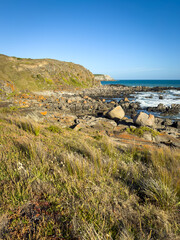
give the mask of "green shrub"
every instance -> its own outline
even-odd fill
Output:
[[[137,135],[137,136],[141,137],[143,136],[145,132],[147,132],[151,133],[153,137],[154,137],[160,134],[159,133],[159,132],[156,131],[150,128],[145,126],[142,126],[138,128],[130,127],[129,129],[128,127],[126,131],[131,134]]]
[[[0,113],[10,113],[18,110],[18,107],[14,106],[9,106],[11,107],[4,107],[0,108]]]
[[[44,79],[47,84],[53,84],[53,80],[51,79],[46,78]]]
[[[57,133],[62,133],[61,127],[60,129],[59,127],[55,125],[52,125],[47,128],[50,132]]]

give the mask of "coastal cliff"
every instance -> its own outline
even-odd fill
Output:
[[[67,62],[50,59],[35,59],[25,58],[9,57],[5,55],[0,54],[0,87],[1,91],[11,92],[15,90],[39,90],[56,89],[60,86],[88,87],[94,86],[94,75],[88,70],[82,66],[71,62]]]
[[[180,107],[177,103],[167,107],[160,103],[157,107],[149,107],[145,109],[132,96],[141,92],[151,94],[158,91],[161,95],[164,88],[154,88],[138,86],[132,87],[121,85],[100,85],[100,81],[96,81],[97,87],[81,89],[79,88],[93,85],[94,75],[80,65],[47,59],[37,60],[12,58],[0,55],[0,182],[1,186],[0,197],[1,212],[0,217],[0,239],[96,239],[151,239],[178,240],[178,230],[180,191],[179,177],[180,173],[180,122],[154,116],[152,112],[159,112],[167,115],[179,113]]]

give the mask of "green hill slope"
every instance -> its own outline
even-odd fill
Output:
[[[80,65],[69,62],[65,62],[51,59],[27,59],[23,58],[9,57],[4,55],[0,55],[0,89],[10,92],[14,90],[35,90],[56,89],[60,86],[65,85],[69,86],[82,87],[89,87],[93,85],[94,79],[94,75],[87,69]]]

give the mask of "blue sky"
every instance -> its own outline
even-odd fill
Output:
[[[77,63],[84,66],[94,73],[100,73],[109,74],[116,79],[180,79],[180,0],[63,0],[4,0],[0,0],[0,53],[12,56],[32,58],[50,58]]]

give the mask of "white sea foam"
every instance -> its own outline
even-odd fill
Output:
[[[168,92],[175,95],[179,95],[180,97],[180,90],[167,90],[167,92]]]
[[[132,95],[133,97],[134,95],[134,100],[140,102],[142,108],[143,107],[156,107],[161,103],[165,105],[166,106],[171,106],[171,104],[180,104],[180,91],[178,90],[165,90],[167,91],[159,92],[139,92]],[[163,99],[159,99],[159,98],[161,95]]]

